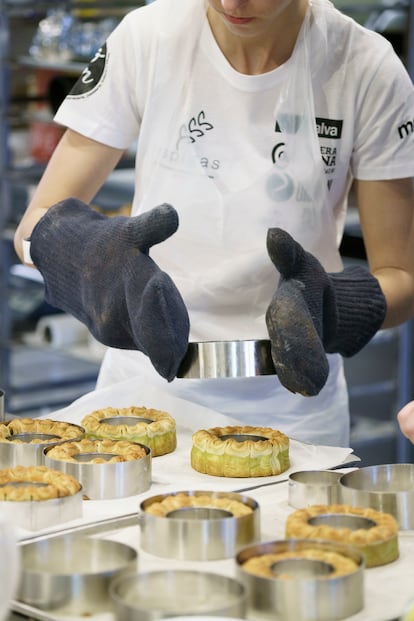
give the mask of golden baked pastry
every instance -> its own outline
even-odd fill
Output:
[[[139,444],[125,440],[109,440],[111,439],[96,440],[85,438],[78,441],[70,442],[66,442],[54,446],[47,451],[47,458],[68,462],[79,463],[75,456],[91,454],[94,455],[88,460],[82,459],[82,463],[100,464],[103,463],[114,463],[130,461],[141,459],[147,455],[145,447]],[[99,454],[114,455],[110,459],[103,457],[99,457]]]
[[[31,434],[48,435],[52,437],[48,438],[38,438],[34,437],[27,442],[31,444],[50,443],[62,440],[71,440],[80,438],[84,435],[84,431],[77,425],[68,422],[51,420],[51,419],[15,418],[8,423],[0,425],[0,442],[27,443],[19,438],[14,438],[14,436],[24,434]]]
[[[196,431],[192,436],[191,465],[197,471],[214,476],[233,477],[257,477],[277,475],[287,470],[290,464],[289,459],[289,438],[280,431],[266,427],[240,426],[229,426]],[[249,439],[239,441],[233,437],[224,438],[226,436],[256,436],[263,437],[263,440]]]
[[[128,440],[132,442],[141,443],[150,448],[153,457],[163,455],[174,451],[176,447],[176,424],[174,418],[167,413],[159,410],[141,407],[115,408],[110,407],[94,411],[83,418],[81,424],[85,429],[87,437],[94,439]],[[106,423],[105,418],[124,417],[142,419],[147,420],[137,420],[136,424],[121,423],[117,425]]]
[[[40,501],[74,495],[81,490],[81,484],[72,476],[45,466],[16,466],[16,467],[0,470],[0,500],[5,501]]]
[[[242,564],[242,568],[247,572],[259,576],[277,579],[290,579],[295,576],[286,572],[278,572],[274,565],[281,561],[292,559],[306,559],[320,561],[331,565],[332,571],[319,577],[323,579],[333,578],[355,572],[358,568],[357,563],[352,559],[335,551],[323,550],[316,548],[311,548],[298,551],[289,551],[278,553],[268,553],[261,555],[251,557]]]
[[[253,510],[250,506],[229,496],[212,496],[207,494],[193,495],[182,492],[166,496],[160,502],[153,502],[145,508],[145,512],[157,516],[164,517],[172,511],[188,507],[199,507],[219,509],[232,513],[234,517],[240,517],[246,515],[251,514]]]
[[[300,509],[290,514],[286,520],[285,533],[288,538],[322,539],[350,545],[358,549],[364,555],[366,567],[372,567],[386,564],[397,559],[399,555],[398,538],[398,523],[392,515],[369,508],[352,506],[344,504],[335,504],[333,505],[312,505],[306,508]],[[362,517],[373,522],[372,527],[352,529],[351,527],[335,526],[335,517],[344,515]],[[314,524],[310,523],[313,517],[333,515],[332,524],[326,523]]]

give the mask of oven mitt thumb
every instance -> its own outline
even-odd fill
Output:
[[[323,387],[329,374],[329,367],[326,353],[338,353],[346,357],[354,355],[366,345],[383,324],[386,311],[386,301],[376,278],[360,266],[353,266],[336,273],[327,273],[317,259],[308,252],[287,233],[279,228],[268,229],[267,242],[268,253],[280,276],[280,283],[266,312],[266,322],[271,344],[272,357],[278,377],[283,385],[292,392],[308,396],[316,396]]]
[[[189,331],[189,318],[183,299],[169,276],[159,268],[149,255],[149,248],[173,235],[178,227],[178,215],[172,206],[164,204],[136,217],[109,217],[102,215],[77,199],[71,198],[52,206],[36,225],[31,236],[30,256],[44,278],[46,299],[48,303],[71,314],[85,324],[97,340],[106,345],[115,348],[139,350],[148,356],[157,372],[169,381],[175,378],[180,362],[187,350]]]

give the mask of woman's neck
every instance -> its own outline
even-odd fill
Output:
[[[290,57],[292,53],[305,16],[308,2],[292,3],[293,7],[288,9],[272,23],[264,24],[257,36],[242,37],[235,34],[229,30],[220,15],[209,6],[207,14],[211,30],[221,50],[235,70],[243,74],[254,75],[266,73],[284,64]]]

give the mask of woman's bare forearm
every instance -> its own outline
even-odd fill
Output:
[[[69,197],[74,197],[88,203],[92,200],[116,165],[123,154],[122,150],[107,146],[87,138],[68,129],[63,136],[47,166],[45,171],[15,232],[14,241],[15,252],[23,262],[23,254],[22,245],[23,239],[30,237],[33,228],[51,206]]]

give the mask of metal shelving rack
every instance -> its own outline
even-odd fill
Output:
[[[0,277],[0,380],[2,387],[6,394],[9,388],[9,342],[11,327],[10,311],[8,301],[9,265],[9,259],[4,238],[6,227],[9,220],[11,205],[11,192],[10,181],[7,174],[10,164],[8,144],[9,127],[8,118],[10,74],[9,61],[10,38],[9,19],[9,12],[6,0],[0,0],[0,125],[0,234],[1,254]]]

